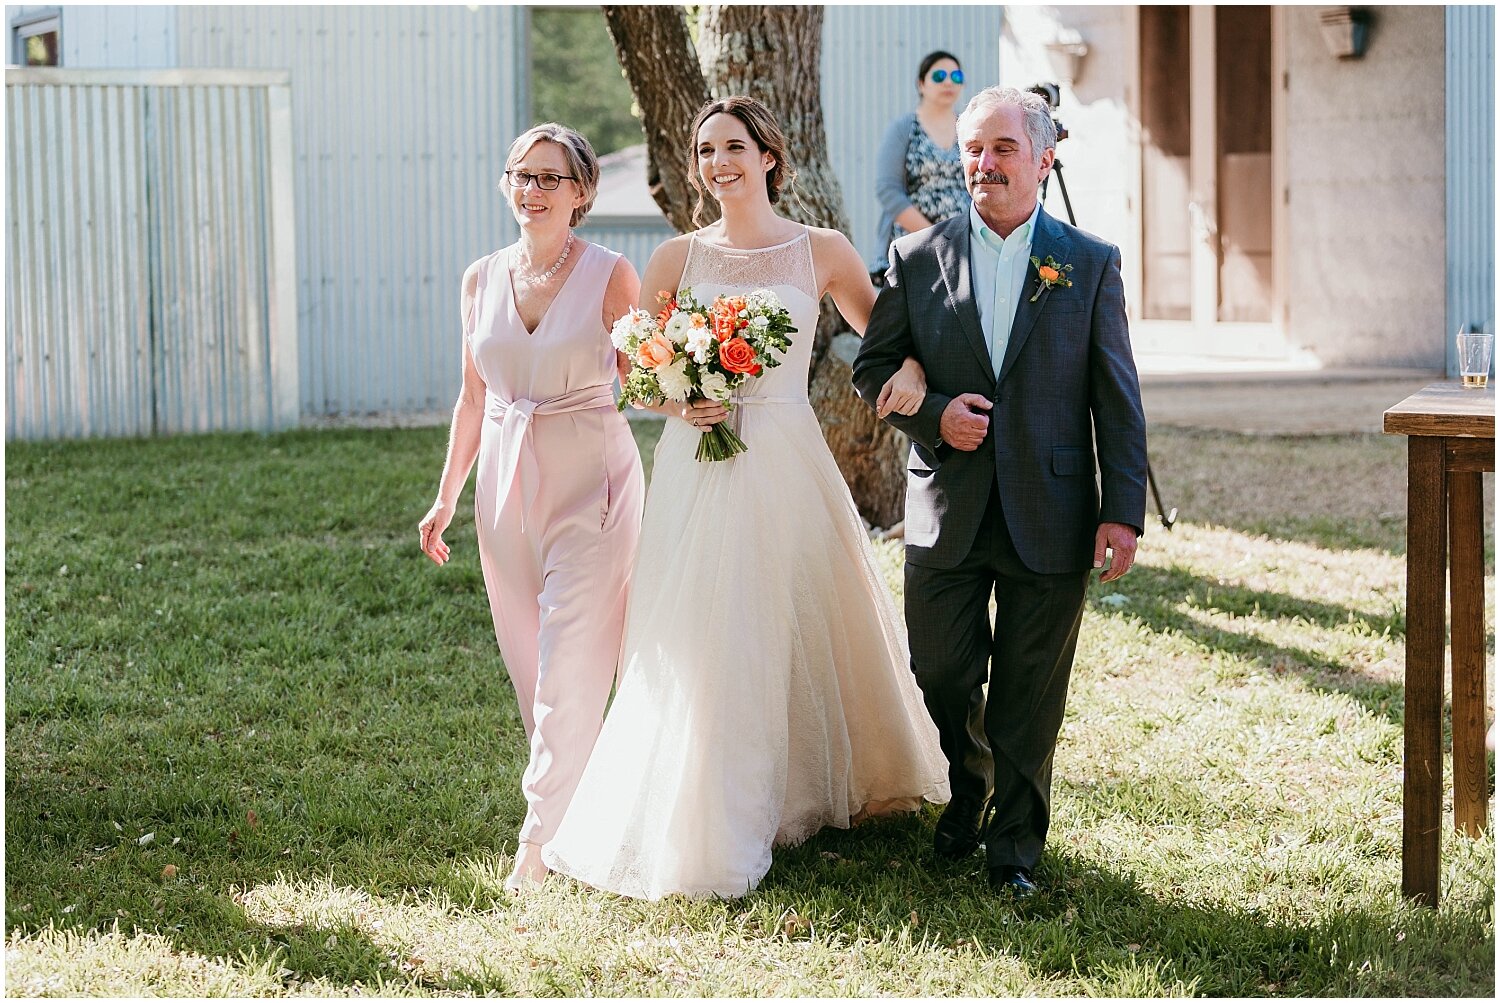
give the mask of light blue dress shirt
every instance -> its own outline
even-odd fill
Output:
[[[983,333],[990,347],[994,375],[998,377],[1004,358],[1018,305],[1024,294],[1033,236],[1040,205],[1039,201],[1030,218],[1005,238],[988,227],[974,206],[970,206],[970,259],[972,286]]]

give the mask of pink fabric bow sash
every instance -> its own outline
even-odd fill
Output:
[[[500,425],[494,524],[498,526],[500,512],[509,495],[512,484],[519,473],[522,492],[522,531],[539,492],[540,476],[530,431],[533,418],[614,406],[613,384],[599,384],[541,401],[522,399],[508,401],[492,393],[486,396],[486,416]]]

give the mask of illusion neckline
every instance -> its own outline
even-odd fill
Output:
[[[694,233],[692,239],[700,245],[727,253],[739,253],[744,254],[765,252],[782,249],[808,237],[810,232],[804,224],[802,232],[790,239],[777,244],[755,248],[747,248],[729,247],[714,244],[700,238]]]

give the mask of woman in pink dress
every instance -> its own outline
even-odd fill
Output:
[[[442,537],[476,457],[475,519],[482,567],[499,647],[517,696],[531,755],[521,783],[528,806],[508,887],[515,892],[546,877],[541,851],[564,816],[599,732],[618,663],[630,572],[636,552],[644,490],[639,454],[627,422],[614,407],[613,381],[621,363],[609,340],[609,327],[638,300],[639,280],[627,260],[572,233],[594,201],[600,169],[588,141],[571,129],[549,123],[527,130],[509,149],[503,188],[520,227],[520,240],[471,264],[462,279],[463,387],[455,408],[438,498],[419,526],[422,550],[439,566],[450,556]]]

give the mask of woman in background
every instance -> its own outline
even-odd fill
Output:
[[[877,156],[876,192],[882,211],[877,237],[878,242],[869,268],[875,285],[883,285],[890,242],[903,235],[923,229],[967,210],[970,200],[965,184],[956,133],[957,106],[965,79],[957,57],[940,49],[923,57],[917,77],[918,108],[894,121],[884,134]]]

